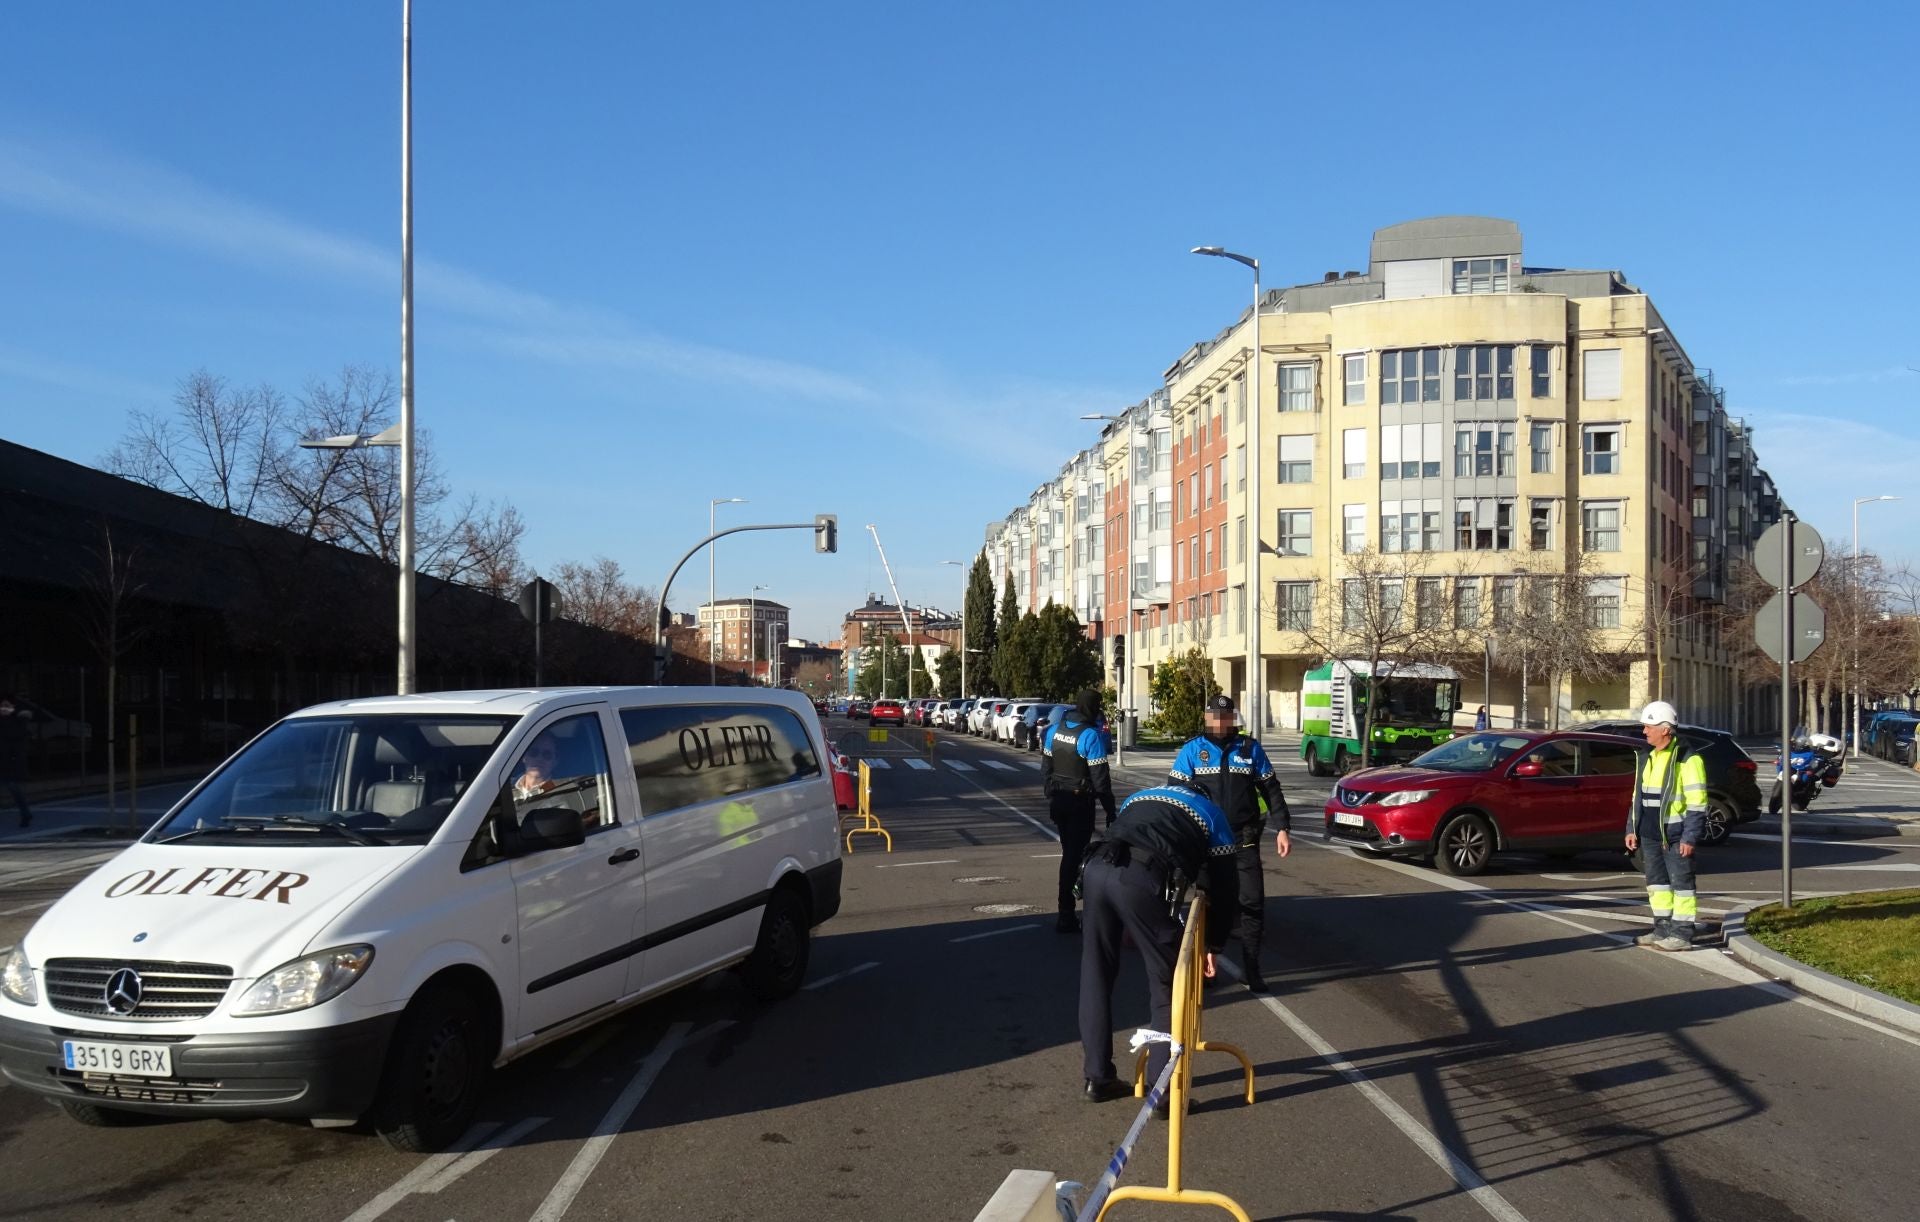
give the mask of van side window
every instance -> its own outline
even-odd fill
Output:
[[[509,788],[517,820],[523,823],[530,810],[559,805],[580,811],[587,834],[618,823],[609,781],[608,759],[597,713],[588,713],[565,718],[546,727],[525,747],[509,774]]]
[[[621,717],[644,816],[650,815],[820,775],[821,768],[810,739],[795,714],[780,706],[751,703],[645,707],[622,710]]]

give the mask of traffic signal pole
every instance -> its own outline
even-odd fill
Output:
[[[800,523],[742,525],[711,533],[686,551],[671,569],[660,589],[658,608],[654,668],[655,682],[663,682],[668,658],[666,634],[670,621],[669,596],[672,583],[688,560],[720,538],[749,531],[804,530],[814,532],[816,552],[837,552],[837,519],[836,515],[820,514],[812,522]]]

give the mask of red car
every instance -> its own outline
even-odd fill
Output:
[[[1588,849],[1621,852],[1637,758],[1634,744],[1615,736],[1586,733],[1473,732],[1430,750],[1403,766],[1373,768],[1340,777],[1323,811],[1328,838],[1382,855],[1411,857],[1436,863],[1446,873],[1463,876],[1482,873],[1495,852],[1534,851],[1560,857]]]
[[[872,705],[869,720],[871,725],[879,725],[888,723],[898,726],[905,726],[905,709],[898,699],[878,699]]]
[[[836,806],[840,811],[851,811],[856,809],[858,804],[857,789],[857,763],[839,751],[829,748],[830,766]]]

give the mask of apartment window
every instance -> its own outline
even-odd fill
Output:
[[[1279,625],[1284,630],[1302,631],[1311,629],[1313,624],[1313,582],[1280,582],[1276,588],[1276,603]]]
[[[1202,574],[1210,572],[1216,567],[1214,561],[1215,556],[1213,534],[1210,530],[1203,533],[1203,561],[1201,569]]]
[[[1309,412],[1314,410],[1314,366],[1309,362],[1280,365],[1280,410],[1284,412]]]
[[[1313,479],[1312,468],[1313,451],[1315,438],[1310,433],[1279,436],[1279,482],[1283,484],[1298,483],[1311,483]]]
[[[1219,473],[1220,477],[1218,491],[1218,499],[1224,503],[1230,492],[1230,478],[1228,464],[1223,460],[1219,466]]]
[[[1545,499],[1535,499],[1530,502],[1529,525],[1529,547],[1535,550],[1549,550],[1552,546],[1552,501]]]
[[[1233,386],[1234,408],[1234,421],[1236,425],[1244,425],[1247,402],[1247,386],[1245,374],[1235,377]]]
[[[1429,629],[1441,627],[1445,613],[1445,579],[1437,577],[1422,577],[1417,580],[1416,591],[1416,623],[1420,628]]]
[[[1197,514],[1200,510],[1202,505],[1202,481],[1197,477],[1191,481],[1190,488],[1191,497],[1188,507],[1188,511],[1193,514]]]
[[[1454,626],[1459,629],[1470,629],[1478,626],[1480,618],[1480,579],[1471,577],[1455,578],[1453,596]]]
[[[1510,625],[1514,620],[1518,604],[1518,577],[1506,576],[1493,578],[1492,605],[1492,624],[1495,628]]]
[[[1505,258],[1481,258],[1452,261],[1453,293],[1457,295],[1480,293],[1503,293],[1508,291],[1509,260]]]
[[[1236,487],[1239,491],[1244,491],[1246,487],[1246,449],[1244,445],[1236,447],[1234,462],[1234,475]]]
[[[1344,381],[1343,404],[1348,405],[1357,405],[1366,403],[1365,387],[1366,381],[1366,356],[1362,354],[1348,354],[1343,359]]]
[[[1615,474],[1620,472],[1620,454],[1621,428],[1617,425],[1591,425],[1583,428],[1582,445],[1582,472],[1587,475]]]
[[[1281,510],[1278,514],[1278,549],[1281,555],[1306,556],[1312,555],[1312,512],[1308,510]]]
[[[1513,399],[1513,363],[1514,347],[1510,345],[1471,345],[1455,348],[1454,397],[1456,401],[1480,401],[1509,400]]]
[[[1207,464],[1203,469],[1203,481],[1206,492],[1206,504],[1210,505],[1214,503],[1213,498],[1213,464]]]
[[[1550,398],[1551,388],[1551,349],[1544,345],[1533,345],[1530,350],[1531,382],[1531,393],[1534,398]]]
[[[1188,553],[1187,574],[1190,581],[1199,575],[1200,547],[1200,540],[1198,536],[1192,536],[1188,542]]]
[[[1152,452],[1153,456],[1152,469],[1155,473],[1169,470],[1171,461],[1171,436],[1167,430],[1157,430],[1152,433]]]
[[[1234,586],[1232,592],[1234,631],[1243,631],[1245,626],[1245,618],[1246,602],[1244,586]]]
[[[1395,578],[1394,580],[1382,580],[1378,583],[1379,617],[1381,627],[1391,629],[1399,624],[1405,598],[1404,582]]]
[[[1530,425],[1530,471],[1535,474],[1546,474],[1552,472],[1552,443],[1553,429],[1551,424],[1537,424]]]
[[[1349,578],[1342,581],[1342,627],[1346,630],[1359,630],[1365,622],[1365,580]]]
[[[1381,479],[1437,478],[1441,475],[1443,425],[1438,421],[1424,424],[1390,425],[1382,428]]]
[[[1400,503],[1394,500],[1381,503],[1381,552],[1396,553],[1405,550],[1402,540]]]
[[[1511,476],[1515,474],[1514,426],[1509,424],[1477,423],[1456,425],[1454,474],[1458,478],[1493,476]]]
[[[1365,477],[1366,466],[1366,430],[1361,428],[1343,430],[1342,435],[1343,465],[1343,477],[1352,479]]]
[[[1616,502],[1586,502],[1582,507],[1583,550],[1594,552],[1616,552],[1620,550],[1620,504]]]
[[[1246,520],[1244,516],[1235,519],[1234,563],[1244,563],[1245,558]]]
[[[1583,352],[1582,398],[1590,400],[1620,399],[1622,384],[1620,348],[1609,349],[1593,349]]]
[[[1156,531],[1168,530],[1171,526],[1173,519],[1173,500],[1168,497],[1162,496],[1155,499],[1152,506],[1152,529]]]
[[[1383,405],[1401,403],[1436,402],[1440,400],[1441,353],[1438,347],[1415,349],[1392,350],[1381,353],[1380,401]]]
[[[1703,518],[1709,515],[1709,504],[1707,496],[1703,493],[1694,495],[1692,499],[1692,515],[1696,518]]]
[[[1514,504],[1511,498],[1464,498],[1457,501],[1455,514],[1456,546],[1457,550],[1510,550],[1512,546],[1512,521]]]
[[[1586,598],[1586,614],[1588,626],[1595,628],[1619,628],[1621,624],[1621,609],[1623,589],[1623,582],[1620,577],[1592,579],[1588,584]]]
[[[1366,520],[1367,508],[1366,504],[1348,504],[1343,506],[1343,518],[1342,547],[1344,552],[1351,554],[1364,550],[1367,543]]]
[[[1440,551],[1440,510],[1438,501],[1387,501],[1381,503],[1381,551],[1386,552]]]

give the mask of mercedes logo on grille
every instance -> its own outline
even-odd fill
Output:
[[[143,994],[143,985],[139,974],[131,968],[121,968],[110,976],[104,988],[104,1005],[109,1012],[118,1015],[130,1015],[138,1008]]]

